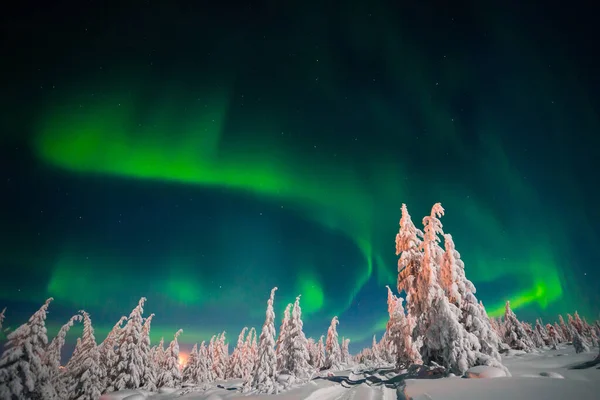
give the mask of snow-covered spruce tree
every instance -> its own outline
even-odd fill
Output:
[[[145,369],[148,365],[147,359],[148,355],[143,353],[143,344],[144,340],[143,335],[143,308],[146,298],[142,297],[139,301],[137,306],[132,310],[125,326],[119,332],[117,343],[115,374],[110,386],[116,391],[126,389],[136,389],[142,387],[142,380],[145,373]]]
[[[379,344],[377,340],[375,333],[372,338],[372,342],[371,349],[370,353],[372,358],[372,362],[375,364],[381,364],[382,362],[382,358],[380,353]]]
[[[175,333],[174,337],[166,351],[164,363],[160,374],[157,378],[157,387],[160,388],[164,387],[171,388],[179,388],[182,380],[179,361],[179,353],[178,336],[184,331],[180,329]]]
[[[544,344],[542,339],[537,333],[531,324],[527,322],[523,321],[521,321],[521,323],[528,336],[530,337],[534,345],[534,348],[542,348]]]
[[[484,362],[480,361],[482,355],[479,341],[473,333],[467,331],[460,321],[461,312],[459,308],[448,300],[438,282],[439,261],[441,261],[443,253],[439,245],[439,234],[443,234],[441,221],[438,219],[444,214],[444,210],[440,203],[436,203],[432,208],[430,215],[423,218],[424,234],[422,245],[423,257],[421,268],[415,280],[418,295],[416,300],[423,312],[418,316],[417,325],[413,334],[413,340],[421,336],[423,341],[420,351],[423,362],[427,364],[434,362],[443,366],[449,371],[461,375],[470,367],[475,365],[479,362],[486,364],[492,362],[489,356]],[[475,299],[475,307],[478,305]]]
[[[421,313],[420,304],[418,300],[417,288],[415,284],[415,275],[420,271],[423,257],[423,254],[420,249],[422,244],[423,232],[416,228],[407,209],[406,204],[402,204],[402,214],[399,225],[399,231],[395,238],[396,250],[396,255],[400,256],[398,262],[398,276],[397,287],[399,294],[404,290],[406,294],[407,318],[410,327],[410,331],[413,332],[416,325],[417,318]],[[415,344],[417,349],[420,349],[420,336]]]
[[[201,345],[198,351],[199,355],[199,359],[197,377],[198,382],[212,382],[213,380],[212,370],[212,366],[205,341],[202,341]]]
[[[163,367],[165,363],[165,357],[166,355],[164,345],[164,339],[162,336],[159,342],[156,346],[151,348],[150,355],[150,364],[154,371],[154,375],[156,380],[158,380],[158,376],[161,374]]]
[[[65,342],[67,333],[74,324],[76,322],[81,321],[82,317],[79,313],[71,318],[68,322],[63,325],[55,337],[51,342],[46,349],[43,362],[47,366],[50,380],[60,398],[66,398],[67,396],[66,388],[63,384],[63,379],[61,379],[61,373],[60,369],[61,363],[61,352]]]
[[[96,400],[100,397],[103,388],[101,379],[102,372],[99,365],[100,361],[99,350],[95,340],[94,331],[89,314],[85,311],[81,311],[84,327],[79,350],[76,357],[73,361],[72,368],[67,371],[66,387],[69,399],[78,400]]]
[[[244,363],[243,354],[244,350],[246,333],[249,329],[245,326],[240,333],[238,337],[237,344],[230,358],[230,364],[228,376],[235,379],[242,378],[243,372],[243,361]]]
[[[292,376],[294,377],[296,382],[307,382],[310,378],[312,374],[312,369],[309,364],[309,360],[310,356],[308,352],[307,340],[303,331],[303,323],[301,317],[300,296],[297,296],[292,310],[291,317],[288,324],[284,342],[282,344],[284,348],[283,357],[283,369]]]
[[[326,343],[326,349],[325,368],[332,370],[337,370],[341,369],[341,351],[338,340],[337,326],[339,323],[337,316],[334,316],[328,329]]]
[[[558,322],[555,322],[553,326],[555,334],[555,336],[557,344],[559,343],[563,343],[567,341],[565,337],[563,336],[563,332]]]
[[[157,387],[156,386],[156,369],[153,358],[150,335],[151,323],[155,314],[152,314],[146,318],[143,324],[142,330],[141,353],[144,359],[144,364],[141,382],[142,388],[152,391],[156,391]]]
[[[563,315],[559,315],[559,323],[561,330],[562,336],[565,340],[566,342],[570,342],[572,339],[570,330],[566,324],[562,316]]]
[[[127,321],[127,317],[122,316],[113,327],[103,342],[99,346],[101,377],[103,392],[114,390],[111,386],[114,379],[117,360],[116,347],[120,331],[121,331],[123,322]]]
[[[557,332],[555,328],[552,324],[546,324],[546,330],[548,334],[548,345],[552,348],[550,349],[556,350],[559,342],[558,336]]]
[[[57,398],[56,391],[51,383],[48,368],[43,362],[45,351],[48,341],[45,321],[49,304],[53,299],[49,297],[39,310],[32,315],[28,321],[7,335],[7,341],[4,346],[4,350],[0,359],[0,399],[13,400],[27,399],[32,400],[48,400]]]
[[[550,339],[548,335],[548,332],[542,322],[541,319],[536,319],[536,322],[535,329],[537,333],[541,339],[545,347],[546,346],[551,346]]]
[[[572,334],[572,343],[576,353],[589,352],[590,350],[589,345],[583,336],[575,329],[573,329]]]
[[[320,369],[324,368],[325,362],[325,352],[324,335],[321,335],[319,340],[316,345],[316,352],[315,356],[314,367],[318,370],[322,370]]]
[[[222,332],[216,339],[214,348],[213,367],[216,379],[223,380],[227,378],[227,374],[228,360],[229,357],[228,352],[228,347],[225,343],[226,332]]]
[[[5,306],[2,311],[0,313],[0,332],[2,329],[3,322],[5,318],[5,313],[7,308]]]
[[[278,389],[277,384],[277,361],[275,351],[275,337],[276,333],[274,324],[275,316],[273,309],[274,297],[277,286],[271,290],[270,298],[267,303],[266,318],[260,336],[257,352],[257,357],[254,369],[248,380],[244,383],[244,391],[247,392],[253,390],[267,394],[277,393]]]
[[[346,365],[350,364],[352,360],[349,350],[350,339],[348,338],[342,338],[341,352],[342,356],[342,363]]]
[[[313,367],[315,367],[314,362],[315,362],[316,354],[316,349],[317,351],[316,344],[313,337],[307,339],[307,348],[309,355],[309,365]]]
[[[285,353],[286,349],[284,345],[285,340],[289,330],[289,323],[291,316],[292,303],[291,303],[286,306],[284,312],[284,316],[280,328],[278,337],[276,343],[276,349],[277,367],[278,371],[282,371],[285,366],[285,359],[287,359],[287,355]]]
[[[420,354],[415,347],[412,338],[412,333],[410,330],[410,325],[406,317],[402,303],[403,299],[395,296],[387,285],[388,293],[388,306],[389,320],[386,327],[386,333],[395,349],[395,364],[399,369],[408,367],[413,364],[421,362]]]
[[[586,333],[584,329],[583,322],[578,313],[576,310],[572,318],[573,319],[569,318],[569,323],[573,329],[574,328],[581,335],[585,337]]]
[[[460,309],[460,316],[459,321],[469,333],[474,334],[479,343],[480,352],[477,356],[477,364],[501,367],[501,358],[499,352],[501,340],[493,328],[484,306],[475,296],[476,289],[472,282],[466,277],[465,267],[456,248],[451,235],[447,234],[443,236],[445,249],[440,270],[440,274],[442,286],[450,302]]]
[[[504,342],[511,348],[517,350],[522,350],[530,353],[534,348],[534,344],[521,323],[517,318],[515,314],[510,307],[510,303],[508,300],[506,303],[504,319],[505,333]]]
[[[192,350],[189,355],[186,365],[182,368],[182,382],[194,384],[197,384],[201,382],[196,381],[198,370],[199,359],[198,348],[197,344],[194,344]]]
[[[241,377],[245,382],[249,377],[253,370],[255,362],[256,357],[252,343],[255,341],[256,332],[254,328],[251,328],[245,340],[242,353],[241,354],[241,360],[242,372]]]

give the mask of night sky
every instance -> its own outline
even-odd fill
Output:
[[[90,312],[99,339],[145,295],[145,314],[154,313],[153,339],[170,338],[181,327],[184,347],[226,329],[232,341],[244,326],[261,327],[270,289],[276,285],[277,326],[285,305],[301,293],[306,335],[319,337],[335,314],[340,317],[339,334],[353,339],[352,352],[383,331],[387,317],[385,284],[395,287],[397,265],[394,242],[402,203],[406,203],[416,225],[437,201],[445,206],[444,230],[452,235],[466,265],[466,271],[491,315],[499,316],[507,299],[523,320],[576,311],[594,320],[600,310],[598,254],[600,210],[597,204],[600,137],[600,78],[594,13],[571,2],[561,8],[545,3],[543,8],[503,1],[426,3],[421,1],[272,1],[205,2],[152,1],[15,3],[1,15],[0,188],[4,205],[0,209],[0,309],[7,305],[5,326],[17,327],[50,296],[54,297],[48,318],[50,335],[80,308]]]

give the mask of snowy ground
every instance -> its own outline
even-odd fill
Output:
[[[231,381],[216,383],[207,388],[188,388],[169,393],[148,395],[137,391],[122,391],[103,396],[100,400],[169,400],[173,399],[202,400],[242,399],[253,400],[268,398],[284,400],[382,400],[402,399],[423,400],[450,400],[481,399],[491,400],[522,399],[558,399],[565,400],[600,399],[600,365],[579,369],[572,367],[581,366],[595,358],[597,350],[593,353],[575,354],[571,345],[564,349],[544,351],[540,353],[524,354],[515,353],[505,357],[503,361],[511,373],[513,377],[479,378],[465,379],[456,377],[436,379],[427,379],[427,374],[421,373],[419,378],[396,375],[391,369],[381,368],[376,370],[357,367],[353,370],[339,372],[334,376],[317,378],[305,385],[273,396],[249,396],[241,394],[237,389],[241,382]],[[471,375],[494,375],[494,370],[477,368]]]

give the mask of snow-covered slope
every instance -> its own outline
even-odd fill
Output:
[[[101,400],[169,400],[173,399],[200,400],[242,399],[251,400],[261,400],[267,398],[282,400],[381,400],[403,399],[422,400],[428,399],[445,400],[487,399],[491,400],[520,399],[558,399],[580,400],[600,398],[600,372],[599,365],[581,369],[573,368],[595,359],[596,353],[575,354],[573,347],[569,345],[566,349],[552,350],[535,353],[512,352],[503,358],[503,362],[511,372],[512,377],[507,377],[468,379],[455,377],[435,379],[435,373],[420,371],[415,371],[409,376],[398,376],[389,368],[370,369],[365,367],[337,373],[333,376],[325,376],[319,377],[304,385],[273,396],[264,396],[242,395],[238,389],[241,384],[240,380],[219,382],[205,388],[191,387],[174,391],[163,388],[164,393],[152,394],[141,391],[118,392],[103,396]],[[502,375],[490,367],[475,369],[470,376],[495,376]]]

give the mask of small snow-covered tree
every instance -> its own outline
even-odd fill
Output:
[[[243,365],[244,359],[243,354],[245,350],[245,339],[248,328],[244,327],[240,333],[238,337],[237,344],[230,358],[230,366],[228,375],[232,378],[243,378]]]
[[[321,335],[320,339],[319,340],[316,344],[316,350],[314,362],[314,366],[317,370],[321,370],[324,367],[325,363],[325,352],[324,335]]]
[[[276,333],[274,324],[275,316],[273,309],[274,297],[277,286],[271,290],[271,294],[267,304],[266,318],[261,333],[258,346],[256,363],[253,371],[244,385],[244,391],[256,390],[261,393],[271,394],[278,392],[277,381],[277,360],[275,352],[275,337]]]
[[[69,399],[78,400],[97,400],[100,396],[102,392],[102,372],[100,368],[100,356],[94,335],[94,331],[89,314],[85,311],[81,311],[84,327],[79,350],[76,356],[72,363],[72,367],[68,370],[67,375],[66,386]]]
[[[0,332],[2,329],[2,325],[5,318],[5,313],[7,308],[5,306],[0,313]]]
[[[111,386],[114,381],[116,369],[117,359],[116,347],[123,322],[127,321],[127,317],[122,316],[113,327],[103,342],[99,346],[101,377],[103,392],[107,390],[113,390],[112,386]]]
[[[342,363],[347,365],[347,364],[351,363],[352,358],[350,354],[349,349],[350,339],[348,338],[342,338],[341,352],[342,358]]]
[[[284,316],[280,328],[278,337],[276,342],[276,346],[277,368],[279,372],[285,368],[285,360],[287,359],[287,355],[285,353],[287,349],[285,348],[284,343],[289,330],[289,326],[291,315],[291,311],[292,305],[291,303],[286,306],[284,312]]]
[[[421,362],[420,355],[415,346],[412,340],[412,334],[410,325],[406,317],[402,303],[403,299],[394,295],[388,285],[388,306],[389,320],[386,327],[386,333],[394,347],[395,361],[397,368],[406,368],[412,364]]]
[[[7,341],[0,359],[0,399],[15,399],[47,400],[57,398],[56,392],[50,381],[49,367],[42,362],[45,356],[45,349],[48,343],[47,332],[45,325],[45,321],[49,304],[54,299],[48,298],[38,311],[34,313],[26,323],[7,335]]]
[[[194,344],[192,350],[189,355],[186,365],[182,368],[182,381],[186,383],[199,384],[197,383],[201,383],[195,379],[197,379],[199,359],[198,349],[197,344]]]
[[[341,351],[338,340],[337,326],[339,323],[337,316],[334,316],[328,329],[327,335],[326,346],[325,350],[326,350],[325,368],[332,370],[339,370],[341,367]]]
[[[575,329],[573,329],[572,334],[572,342],[576,353],[589,352],[590,350],[589,345],[583,336]]]
[[[569,329],[564,320],[562,316],[563,315],[559,315],[559,323],[561,330],[562,336],[567,342],[572,340],[571,333],[570,329]]]
[[[585,337],[586,333],[583,324],[583,322],[578,313],[578,311],[575,311],[574,315],[571,317],[569,314],[569,325],[570,323],[572,329],[574,329],[581,335]]]
[[[556,350],[559,342],[558,336],[557,332],[555,328],[552,324],[546,324],[546,330],[548,334],[548,345],[554,350]]]
[[[149,359],[150,357],[150,364],[154,371],[153,375],[154,375],[155,379],[157,380],[162,371],[162,369],[165,363],[165,354],[166,356],[164,345],[164,339],[162,336],[158,344],[151,348]]]
[[[214,381],[218,378],[215,372],[214,367],[215,362],[219,363],[218,362],[218,358],[216,356],[216,350],[215,350],[217,338],[215,334],[211,338],[207,347],[207,367],[208,381],[210,382]]]
[[[227,378],[228,354],[228,348],[225,342],[225,338],[226,332],[222,332],[216,339],[214,343],[213,362],[213,369],[216,379],[223,380]]]
[[[310,378],[312,370],[309,364],[309,360],[310,356],[308,352],[308,347],[307,340],[303,331],[303,324],[301,316],[300,297],[297,295],[287,327],[287,333],[282,344],[284,348],[283,355],[283,369],[295,378],[296,382],[307,382]]]
[[[557,344],[559,343],[563,343],[567,341],[565,337],[563,336],[563,332],[558,322],[555,322],[553,326],[556,340]]]
[[[153,356],[151,346],[150,332],[152,320],[155,314],[152,314],[146,318],[142,327],[142,339],[140,343],[143,360],[143,369],[141,383],[142,387],[147,390],[154,391],[157,389],[156,384],[156,368],[154,364]]]
[[[61,363],[61,352],[65,342],[67,333],[74,324],[76,322],[81,321],[82,317],[79,313],[71,318],[68,322],[63,325],[55,337],[47,347],[44,356],[44,363],[48,368],[50,380],[60,398],[66,398],[68,395],[65,387],[61,378],[61,373],[60,369]]]
[[[531,352],[534,346],[534,344],[515,314],[510,307],[510,303],[508,300],[506,303],[504,319],[505,333],[504,341],[511,349],[522,350],[527,352]]]
[[[253,370],[256,358],[255,350],[252,343],[256,341],[256,332],[254,328],[251,328],[245,340],[241,356],[242,362],[241,360],[242,372],[241,377],[245,382],[249,377]]]
[[[548,332],[540,319],[536,319],[536,322],[535,329],[542,341],[544,346],[551,346],[550,339],[548,335]]]
[[[143,354],[143,317],[142,319],[143,308],[146,298],[142,297],[139,301],[137,306],[132,310],[125,326],[119,332],[119,336],[117,340],[117,344],[116,363],[115,367],[116,371],[114,378],[110,386],[116,390],[131,389],[136,389],[142,387],[142,381],[145,371],[147,354]]]
[[[175,333],[174,337],[166,351],[164,363],[160,374],[157,379],[157,387],[160,388],[164,387],[173,388],[179,388],[182,380],[179,361],[179,353],[178,336],[184,331],[180,329]]]
[[[197,370],[195,375],[195,379],[196,383],[206,382],[210,382],[212,377],[212,373],[209,377],[210,364],[207,347],[204,341],[203,341],[200,346],[198,350],[198,355]]]

